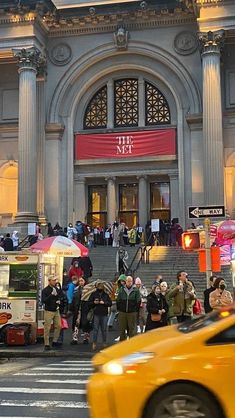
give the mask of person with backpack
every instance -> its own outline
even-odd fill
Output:
[[[84,242],[84,227],[82,222],[81,221],[77,221],[75,225],[76,232],[77,236],[77,241],[83,244]]]

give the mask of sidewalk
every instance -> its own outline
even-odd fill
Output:
[[[102,344],[100,341],[100,334],[97,345],[99,350],[93,351],[92,348],[92,332],[91,335],[90,344],[83,344],[82,338],[79,340],[77,345],[71,345],[70,343],[72,339],[72,334],[70,328],[64,332],[64,342],[62,348],[53,349],[49,351],[44,351],[44,347],[43,340],[37,343],[32,345],[22,346],[7,346],[0,342],[0,359],[5,358],[33,358],[62,357],[85,358],[90,358],[102,348]],[[108,346],[114,344],[115,344],[115,339],[118,335],[118,331],[116,327],[112,330],[107,332],[107,342]]]

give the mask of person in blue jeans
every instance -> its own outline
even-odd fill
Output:
[[[93,325],[93,343],[92,347],[95,351],[97,347],[97,343],[99,328],[101,331],[103,343],[103,348],[107,345],[106,343],[107,335],[108,308],[112,306],[112,302],[109,296],[104,289],[104,283],[101,281],[97,281],[96,286],[96,290],[90,295],[89,300],[89,305],[91,310],[92,308],[94,312]]]

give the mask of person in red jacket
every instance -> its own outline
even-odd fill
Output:
[[[70,279],[73,277],[71,276],[76,276],[78,278],[83,277],[84,272],[83,271],[79,264],[79,261],[77,260],[75,260],[71,266],[68,273]]]

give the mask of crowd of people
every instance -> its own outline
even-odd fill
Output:
[[[135,335],[175,323],[181,323],[190,319],[195,316],[202,314],[202,306],[197,297],[194,283],[188,276],[187,272],[183,271],[178,272],[175,282],[170,285],[158,274],[149,291],[138,276],[135,280],[131,275],[121,274],[115,277],[112,283],[99,280],[89,283],[89,277],[85,277],[81,261],[75,258],[68,272],[64,272],[63,283],[61,287],[57,276],[48,276],[48,286],[42,291],[42,301],[45,307],[45,331],[44,336],[45,350],[50,350],[49,337],[51,322],[54,326],[54,332],[52,346],[57,347],[62,346],[64,329],[69,327],[67,319],[71,317],[72,338],[71,345],[77,345],[80,336],[85,344],[92,343],[92,350],[97,350],[98,335],[100,330],[103,348],[107,346],[107,331],[112,329],[117,322],[119,335],[114,341],[122,341]],[[204,291],[204,309],[205,313],[230,305],[234,301],[231,293],[227,290],[225,280],[221,277],[211,276],[211,287]]]

